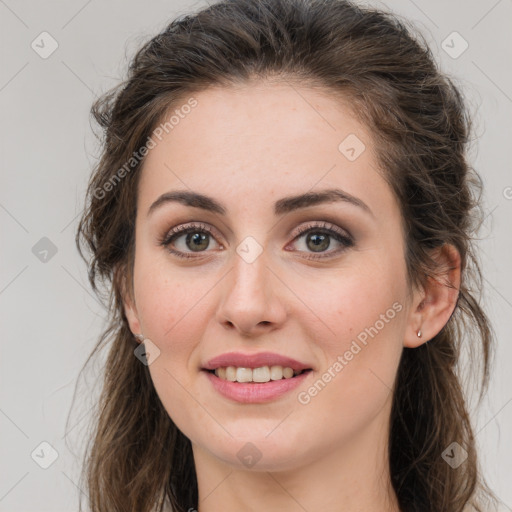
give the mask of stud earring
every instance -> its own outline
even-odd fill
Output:
[[[139,341],[143,342],[145,338],[143,334],[135,334],[135,336]]]
[[[417,331],[417,337],[420,338],[422,337],[422,333],[421,329]]]

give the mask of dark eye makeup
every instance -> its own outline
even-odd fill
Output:
[[[303,251],[297,251],[308,253],[304,258],[315,260],[331,258],[337,256],[355,244],[351,235],[346,231],[329,222],[322,221],[309,223],[298,228],[293,235],[293,242],[305,237],[306,248],[310,242],[313,247],[321,250]],[[185,259],[201,258],[209,247],[211,239],[215,239],[222,250],[223,245],[216,240],[218,235],[208,224],[193,222],[177,226],[165,232],[158,243],[174,256]],[[176,249],[176,242],[184,237],[186,248],[190,249],[187,244],[195,244],[196,250],[185,251]],[[332,239],[341,246],[338,249],[326,252],[321,248],[330,248]]]

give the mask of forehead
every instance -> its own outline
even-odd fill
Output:
[[[225,203],[245,201],[250,197],[251,203],[322,188],[341,188],[350,194],[360,196],[363,201],[385,208],[393,206],[392,193],[379,171],[368,129],[356,119],[348,99],[344,101],[325,90],[282,83],[255,82],[243,86],[229,87],[213,87],[182,99],[162,118],[163,124],[174,113],[173,122],[154,139],[156,144],[146,157],[140,183],[140,196],[144,202],[149,202],[167,190],[190,189],[208,195],[225,197]],[[194,108],[182,108],[191,98],[196,102]]]

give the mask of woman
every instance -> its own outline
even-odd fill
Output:
[[[415,38],[394,16],[339,0],[227,0],[175,21],[136,53],[126,82],[94,104],[93,114],[104,130],[103,153],[89,185],[86,209],[77,232],[77,247],[90,249],[89,276],[95,290],[102,281],[110,288],[110,324],[93,353],[111,343],[96,429],[84,473],[92,511],[196,510],[200,512],[246,510],[285,511],[483,511],[492,497],[479,473],[471,424],[456,366],[463,345],[482,350],[483,359],[482,392],[488,380],[492,336],[487,317],[478,304],[479,270],[470,240],[474,229],[479,179],[465,158],[471,123],[459,90],[437,68],[425,42]]]

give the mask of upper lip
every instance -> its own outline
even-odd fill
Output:
[[[230,352],[215,357],[210,360],[201,368],[207,370],[214,370],[218,368],[231,366],[249,368],[257,368],[265,366],[276,366],[289,367],[297,371],[311,369],[311,366],[300,362],[292,358],[278,354],[269,352],[265,352],[250,354],[246,354],[239,352]]]

